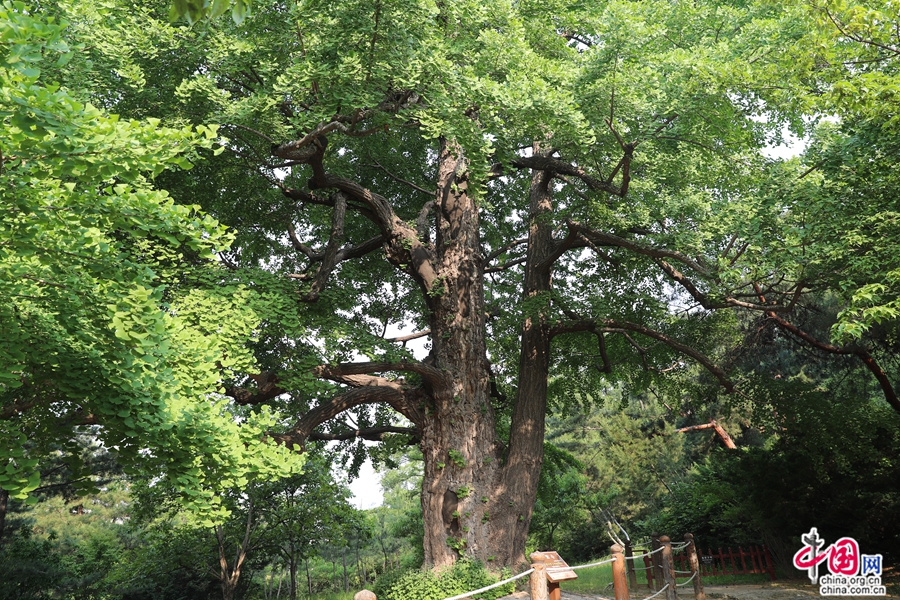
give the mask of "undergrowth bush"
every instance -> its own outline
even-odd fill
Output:
[[[409,571],[400,575],[380,594],[376,592],[378,598],[386,600],[438,600],[484,587],[510,575],[505,572],[499,577],[488,572],[482,563],[463,559],[447,570],[437,572],[433,571]],[[478,600],[492,600],[511,593],[514,589],[514,583],[510,583],[472,597]]]

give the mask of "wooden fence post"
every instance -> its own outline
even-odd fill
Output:
[[[661,547],[660,540],[658,533],[654,532],[651,535],[651,559],[653,566],[654,591],[661,589],[664,585],[660,552],[655,552]]]
[[[696,600],[705,600],[706,596],[703,587],[699,560],[693,535],[688,533],[684,535],[687,545],[686,550],[690,565],[690,569],[693,575],[693,584]]]
[[[549,600],[549,596],[548,581],[546,575],[544,564],[536,563],[531,565],[534,570],[530,575],[530,591],[532,600]]]
[[[652,562],[650,556],[645,556],[643,557],[647,581],[647,585],[650,590],[655,589],[654,585],[653,574]]]
[[[667,536],[660,536],[659,541],[663,549],[661,553],[661,562],[662,574],[664,583],[668,585],[666,589],[666,596],[667,600],[677,600],[677,593],[674,564],[671,546],[671,539]]]
[[[637,589],[637,579],[633,556],[633,550],[630,540],[625,540],[624,553],[626,570],[628,575],[628,579],[631,589]]]
[[[767,545],[763,545],[763,551],[765,555],[767,570],[770,578],[773,582],[776,579],[773,561],[769,549]]]
[[[615,560],[612,564],[613,581],[615,596],[615,600],[629,600],[629,595],[628,586],[626,578],[626,562],[622,546],[615,544],[610,549],[613,557]]]
[[[746,561],[746,555],[742,547],[739,546],[739,553],[741,561],[742,567],[742,574],[746,575],[747,574],[748,574],[747,570]]]

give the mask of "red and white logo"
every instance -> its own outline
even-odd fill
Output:
[[[793,556],[793,564],[797,569],[806,570],[811,582],[820,584],[820,595],[852,595],[871,596],[886,595],[886,588],[881,584],[882,564],[882,555],[862,555],[855,539],[848,537],[843,537],[823,549],[825,540],[819,537],[817,528],[813,527],[808,533],[801,536],[802,546]],[[819,577],[819,567],[820,563],[826,563],[830,574]]]

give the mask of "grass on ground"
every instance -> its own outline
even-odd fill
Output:
[[[605,564],[600,566],[577,570],[578,579],[563,582],[560,587],[564,590],[578,593],[597,594],[611,596],[613,592],[612,579],[612,564]],[[734,585],[743,584],[747,585],[764,584],[770,581],[769,575],[762,574],[702,576],[703,585]],[[637,571],[637,577],[640,589],[646,589],[646,571]],[[684,583],[689,577],[678,574],[677,583]],[[692,586],[688,584],[684,587]]]

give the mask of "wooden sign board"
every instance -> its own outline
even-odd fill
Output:
[[[561,558],[557,552],[534,552],[530,557],[534,563],[540,563],[545,565],[547,578],[550,583],[558,583],[562,581],[577,579],[577,574],[572,570],[568,569],[569,565]],[[549,569],[562,569],[552,571]],[[562,570],[563,567],[568,570]]]

